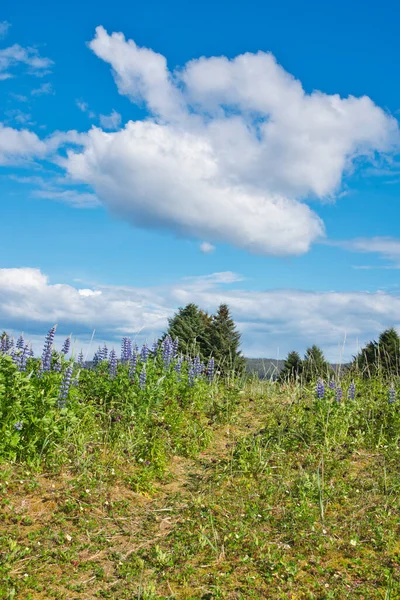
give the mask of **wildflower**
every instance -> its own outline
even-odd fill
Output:
[[[51,361],[52,349],[54,341],[56,326],[53,326],[48,332],[45,339],[45,342],[42,354],[42,365],[43,371],[50,371],[51,365]]]
[[[30,355],[30,350],[28,345],[26,344],[23,349],[21,353],[20,352],[19,369],[21,371],[25,371],[26,369],[26,364],[28,359]]]
[[[67,367],[64,373],[62,381],[60,388],[59,397],[59,403],[58,401],[59,408],[65,408],[66,404],[65,400],[68,396],[69,391],[71,384],[71,380],[73,368],[73,365],[70,363]]]
[[[132,343],[129,337],[124,337],[122,338],[121,347],[121,361],[126,362],[128,362],[131,356],[132,350]]]
[[[162,350],[163,360],[165,368],[168,368],[172,359],[173,355],[173,344],[172,340],[170,336],[168,336],[163,340],[162,345]]]
[[[352,400],[354,400],[355,396],[355,386],[354,381],[352,381],[348,389],[348,398]]]
[[[78,356],[77,363],[77,364],[79,367],[83,367],[84,363],[84,356],[82,350],[81,350]]]
[[[336,384],[334,380],[330,380],[328,385],[330,389],[334,390],[336,388]]]
[[[176,362],[174,366],[174,369],[179,376],[179,380],[180,379],[181,371],[183,360],[182,354]]]
[[[22,350],[24,348],[25,344],[24,338],[22,334],[21,334],[18,339],[16,343],[16,348]]]
[[[336,389],[336,400],[339,404],[342,400],[343,392],[341,387],[339,385]]]
[[[391,404],[395,403],[396,399],[396,391],[393,385],[394,384],[392,384],[389,390],[388,397],[389,395],[388,402],[390,404]]]
[[[151,352],[154,358],[157,354],[158,350],[158,342],[156,341],[154,341],[151,350]]]
[[[19,421],[14,424],[14,426],[15,430],[20,431],[21,431],[23,427],[23,423],[20,421]]]
[[[212,382],[214,378],[214,374],[215,364],[214,357],[211,357],[208,362],[206,374],[207,374],[207,378],[210,383]]]
[[[141,350],[140,356],[143,363],[146,363],[150,352],[148,347],[146,343],[144,343]]]
[[[139,384],[141,389],[144,390],[146,386],[146,381],[147,377],[146,368],[145,364],[143,364],[142,370],[139,377]]]
[[[173,342],[173,356],[176,357],[178,353],[179,342],[179,338],[177,337],[176,337]]]
[[[320,378],[319,378],[317,383],[316,390],[317,398],[320,399],[324,398],[325,392],[325,388],[323,380]]]
[[[112,349],[109,356],[109,373],[111,377],[111,378],[115,377],[117,370],[117,358],[114,349]]]
[[[53,370],[56,372],[61,372],[62,367],[61,362],[59,357],[57,355],[57,357],[54,363],[53,364]]]
[[[195,378],[195,367],[193,361],[190,361],[189,365],[188,374],[188,383],[191,388],[194,384]]]
[[[70,336],[66,338],[63,344],[61,352],[65,355],[67,355],[69,352],[71,343],[71,339]]]
[[[103,345],[102,354],[102,360],[107,360],[108,356],[108,349],[106,344]]]

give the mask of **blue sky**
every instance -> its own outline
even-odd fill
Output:
[[[301,351],[314,342],[322,346],[331,360],[349,356],[386,326],[400,326],[400,301],[397,276],[400,263],[399,209],[400,175],[398,118],[400,107],[396,70],[400,56],[397,27],[400,9],[393,1],[376,4],[337,2],[329,6],[316,2],[228,3],[149,2],[139,5],[122,2],[70,2],[67,7],[48,2],[4,1],[0,18],[0,217],[3,225],[0,240],[0,327],[16,332],[24,330],[35,340],[56,321],[60,334],[74,332],[77,347],[87,347],[93,328],[99,341],[115,342],[123,333],[149,340],[165,328],[166,319],[184,302],[194,301],[212,312],[222,300],[228,302],[243,334],[243,350],[250,356],[282,356],[292,348]]]

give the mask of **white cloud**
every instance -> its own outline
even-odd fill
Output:
[[[25,48],[17,44],[11,46],[6,48],[0,49],[0,79],[7,79],[14,76],[13,71],[19,66],[26,66],[28,73],[39,77],[48,74],[54,62],[48,58],[40,56],[39,52],[36,49],[31,47]]]
[[[8,31],[11,26],[11,24],[10,23],[6,21],[2,21],[1,23],[0,21],[0,39],[6,37],[8,33]]]
[[[354,268],[362,269],[385,268],[400,268],[400,239],[388,236],[377,236],[369,238],[357,238],[350,240],[336,242],[332,241],[328,244],[345,248],[355,252],[376,254],[381,258],[396,264],[392,265],[358,266]]]
[[[25,129],[19,130],[8,127],[0,123],[0,165],[8,164],[16,161],[29,159],[35,156],[40,157],[46,155],[46,145],[43,141],[39,139],[37,135]]]
[[[101,127],[108,130],[118,130],[121,124],[121,116],[117,111],[113,110],[110,115],[101,115],[99,116]]]
[[[358,347],[378,335],[386,326],[400,327],[400,296],[381,292],[330,292],[322,293],[285,290],[257,291],[229,286],[242,280],[239,276],[230,272],[185,279],[167,286],[146,288],[93,285],[79,288],[60,283],[51,283],[47,277],[37,269],[23,268],[19,269],[0,269],[0,319],[4,328],[16,331],[30,332],[34,335],[44,334],[47,327],[57,323],[65,330],[87,340],[94,328],[98,339],[116,340],[119,336],[140,334],[141,339],[151,340],[165,330],[167,319],[180,306],[192,301],[213,313],[222,301],[228,304],[243,336],[243,349],[248,356],[276,357],[278,353],[281,358],[293,348],[303,352],[308,345],[315,343],[322,346],[330,360],[349,359]],[[343,355],[341,347],[346,338]]]
[[[89,45],[95,54],[110,64],[119,91],[137,103],[145,104],[151,116],[146,120],[127,123],[123,130],[111,134],[95,128],[90,131],[83,152],[69,153],[65,166],[69,174],[77,180],[91,185],[102,202],[113,211],[138,226],[172,229],[179,234],[217,242],[221,240],[257,253],[281,255],[306,253],[313,241],[324,235],[323,222],[303,201],[308,198],[325,199],[339,193],[343,175],[355,167],[355,159],[369,159],[376,152],[389,152],[398,141],[398,123],[366,97],[342,97],[315,92],[306,95],[300,83],[284,70],[270,53],[242,54],[231,61],[224,57],[202,58],[188,63],[174,73],[168,70],[165,57],[147,48],[139,48],[132,40],[126,41],[122,34],[109,34],[100,26]]]
[[[200,249],[202,253],[206,254],[211,253],[215,251],[215,246],[207,242],[202,242],[200,246]]]
[[[32,96],[37,96],[54,94],[54,91],[51,83],[47,82],[48,83],[43,83],[40,87],[32,90],[31,93]]]
[[[94,119],[96,115],[94,112],[89,109],[89,107],[88,103],[82,100],[76,100],[76,104],[80,111],[87,114],[90,119]]]

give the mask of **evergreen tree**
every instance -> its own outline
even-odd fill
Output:
[[[302,373],[303,369],[303,362],[300,356],[297,351],[293,351],[288,354],[283,367],[279,375],[278,380],[281,383],[289,381],[294,381],[300,377]]]
[[[331,368],[329,364],[326,360],[322,351],[318,346],[314,345],[307,349],[304,357],[303,366],[303,375],[304,379],[308,382],[316,379],[319,377],[325,378],[330,376],[331,372]]]
[[[391,328],[382,332],[378,340],[369,342],[359,353],[354,359],[353,366],[359,370],[366,377],[374,376],[379,372],[388,377],[400,374],[400,338],[395,329]]]
[[[170,335],[172,339],[179,338],[179,351],[186,355],[199,355],[202,360],[206,360],[210,356],[211,352],[209,338],[209,330],[211,322],[211,318],[208,314],[201,310],[193,302],[186,306],[179,308],[178,312],[168,320],[169,326],[166,335]]]
[[[228,306],[225,304],[221,304],[216,314],[212,318],[209,337],[212,355],[214,356],[218,368],[223,375],[226,375],[233,370],[237,373],[241,373],[245,367],[245,360],[240,351],[240,343],[241,337],[232,318],[231,318]]]

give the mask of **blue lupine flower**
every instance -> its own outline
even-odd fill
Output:
[[[129,367],[129,376],[132,380],[133,379],[136,373],[137,362],[138,356],[136,350],[134,350],[131,356]]]
[[[121,361],[126,362],[130,360],[132,352],[132,344],[131,339],[127,337],[123,337],[122,339],[121,346]]]
[[[146,343],[144,343],[141,350],[141,354],[140,354],[142,362],[146,363],[150,352],[148,347]]]
[[[348,389],[348,398],[352,400],[354,400],[355,396],[355,392],[356,390],[355,386],[354,381],[352,381]]]
[[[62,348],[61,352],[65,355],[66,355],[69,353],[71,342],[71,338],[69,337],[67,337],[64,342]]]
[[[207,369],[206,374],[207,372],[207,377],[209,382],[212,382],[214,378],[215,362],[214,357],[211,357],[208,362]]]
[[[103,345],[102,354],[102,360],[107,360],[108,356],[108,349],[106,345],[106,344]]]
[[[21,350],[23,349],[25,345],[25,341],[23,335],[21,334],[18,339],[16,343],[16,348]]]
[[[19,421],[14,424],[14,428],[18,431],[21,431],[23,427],[23,423],[20,421]]]
[[[158,351],[158,342],[156,341],[154,341],[151,350],[151,352],[154,357],[157,355]]]
[[[0,340],[0,351],[1,353],[5,353],[6,352],[7,344],[7,339],[6,335],[3,335]]]
[[[174,366],[174,369],[178,375],[178,378],[180,382],[181,376],[181,372],[183,360],[183,358],[181,355],[177,360]]]
[[[146,370],[146,366],[144,363],[139,377],[139,384],[141,389],[144,390],[146,386],[147,375]]]
[[[173,344],[172,340],[170,336],[168,336],[163,340],[162,345],[162,351],[164,366],[167,369],[169,366],[173,357]]]
[[[199,356],[196,356],[193,361],[193,365],[195,377],[199,377],[202,373],[204,369],[204,365],[201,361]]]
[[[29,352],[29,356],[32,357],[34,357],[34,352],[32,346],[30,346]]]
[[[334,380],[330,380],[328,385],[331,390],[334,390],[336,388],[336,384]]]
[[[173,342],[173,355],[174,359],[176,357],[178,353],[179,343],[179,339],[180,338],[176,337]]]
[[[65,408],[68,395],[71,384],[71,380],[73,369],[73,365],[69,364],[66,369],[64,373],[60,388],[59,396],[59,400],[58,404],[59,408]]]
[[[53,371],[57,372],[61,372],[62,368],[61,361],[59,357],[57,355],[57,357],[53,364]]]
[[[325,388],[323,380],[320,378],[319,378],[317,383],[316,390],[317,398],[320,399],[324,398],[325,392]]]
[[[84,356],[82,350],[81,350],[78,356],[77,360],[77,364],[79,367],[83,367],[84,363]]]
[[[109,373],[112,379],[113,378],[114,378],[116,374],[117,370],[117,357],[115,352],[113,348],[109,355]]]
[[[336,389],[336,400],[339,404],[342,401],[343,393],[342,389],[339,385]]]
[[[52,348],[55,336],[56,326],[53,326],[48,332],[45,339],[45,342],[42,354],[42,363],[43,371],[49,371],[51,367]]]
[[[188,383],[191,388],[194,384],[195,378],[195,367],[193,361],[190,361],[188,371]]]
[[[393,385],[394,384],[392,384],[389,390],[388,397],[389,395],[388,400],[389,404],[391,404],[395,403],[396,399],[396,391]]]
[[[25,371],[26,367],[27,361],[30,355],[30,350],[28,345],[25,345],[25,346],[20,354],[19,369],[21,371]]]

